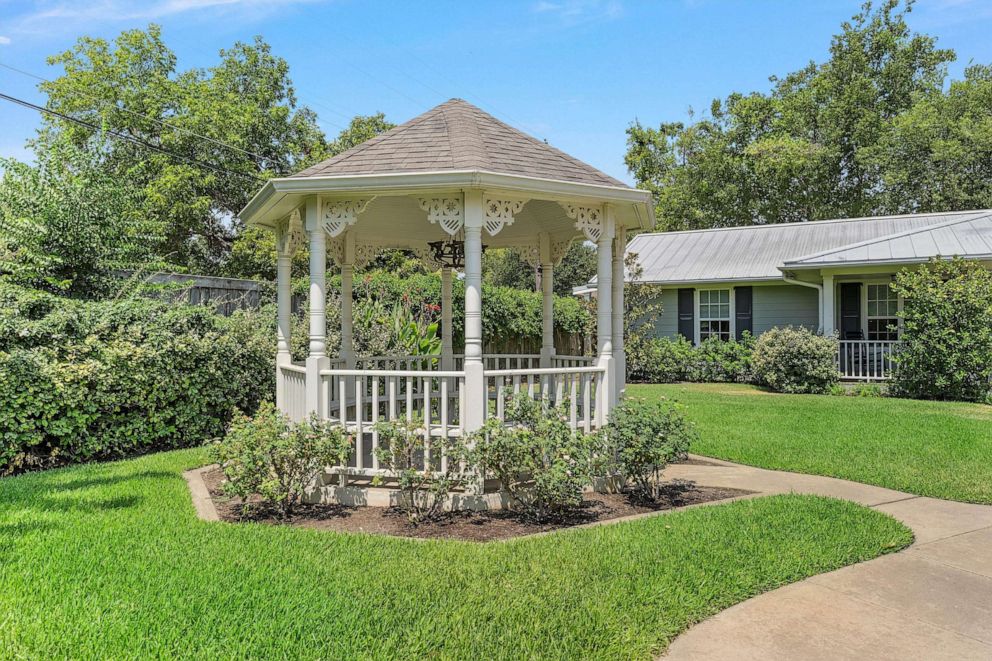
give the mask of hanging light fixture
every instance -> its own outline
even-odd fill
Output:
[[[427,242],[434,260],[443,266],[451,268],[464,268],[464,241],[450,239],[441,241]]]

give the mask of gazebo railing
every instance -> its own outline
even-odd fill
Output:
[[[289,363],[279,365],[278,378],[283,382],[279,385],[283,393],[283,411],[292,421],[297,422],[303,420],[306,416],[306,370],[304,366]]]
[[[383,421],[415,422],[420,433],[426,436],[425,466],[437,464],[443,471],[446,460],[443,439],[463,435],[464,385],[464,373],[454,371],[341,369],[321,371],[325,392],[339,394],[328,402],[329,420],[342,425],[356,439],[353,455],[348,467],[337,467],[350,474],[373,475],[381,472],[376,452],[379,445],[379,435],[376,424]]]
[[[568,367],[560,368],[491,370],[485,372],[488,400],[495,402],[488,413],[504,421],[507,403],[513,395],[523,392],[533,399],[544,400],[553,406],[564,406],[571,426],[589,433],[598,423],[596,415],[602,404],[599,399],[603,394],[602,386],[605,369],[597,367]]]

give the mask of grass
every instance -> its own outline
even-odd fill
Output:
[[[204,523],[195,517],[181,471],[206,462],[201,449],[151,455],[117,463],[82,466],[0,480],[0,648],[5,658],[135,658],[158,657],[236,658],[649,658],[691,624],[762,591],[903,547],[911,541],[910,530],[885,515],[847,502],[811,496],[774,496],[697,509],[642,520],[486,545],[446,541],[418,541],[251,524]]]
[[[966,403],[920,401],[907,399],[773,394],[748,385],[730,384],[631,385],[630,394],[649,397],[664,396],[686,403],[688,416],[697,423],[701,438],[692,450],[697,453],[760,467],[837,477],[937,498],[992,504],[992,406]]]

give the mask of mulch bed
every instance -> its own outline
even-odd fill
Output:
[[[248,515],[242,516],[242,500],[224,495],[219,488],[224,475],[217,468],[202,475],[221,520],[229,522],[251,521],[272,524],[288,524],[314,529],[344,532],[367,533],[426,539],[452,539],[480,542],[501,540],[658,511],[668,510],[746,495],[751,491],[700,486],[688,481],[673,481],[666,484],[662,497],[655,504],[636,501],[623,494],[587,493],[581,506],[565,519],[538,524],[509,511],[455,512],[444,514],[439,520],[415,526],[409,523],[404,514],[397,509],[365,506],[358,507],[337,505],[300,505],[289,520],[281,520],[277,513],[253,499],[249,501],[252,506]]]

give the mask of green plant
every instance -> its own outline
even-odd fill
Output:
[[[249,414],[274,391],[274,334],[272,309],[238,313],[226,319],[203,307],[173,305],[161,301],[132,298],[94,302],[68,299],[7,284],[0,284],[0,431],[0,474],[72,462],[119,457],[137,452],[194,445],[222,435],[234,408]]]
[[[881,397],[885,394],[881,386],[877,384],[866,384],[862,383],[856,385],[852,390],[852,395],[859,397]]]
[[[848,396],[848,389],[843,385],[839,383],[835,383],[830,386],[828,390],[828,394],[832,396]]]
[[[398,507],[414,525],[435,520],[441,513],[451,491],[465,484],[472,472],[470,458],[461,439],[433,440],[429,445],[422,420],[405,421],[384,421],[376,424],[375,429],[379,436],[379,445],[375,451],[379,463],[387,468],[398,483],[399,490]],[[381,484],[385,481],[377,475],[373,484]],[[441,456],[442,452],[447,456],[442,466]]]
[[[611,412],[608,425],[600,432],[605,438],[604,446],[615,458],[615,468],[625,482],[632,482],[636,495],[656,501],[660,495],[662,471],[671,461],[684,458],[696,436],[693,426],[685,418],[681,406],[661,398],[653,399],[627,397]]]
[[[546,402],[533,401],[524,393],[519,393],[510,399],[505,412],[506,423],[491,417],[482,429],[471,435],[473,463],[485,474],[497,478],[516,508],[526,516],[540,522],[564,515],[582,502],[583,489],[591,480],[591,455],[594,439],[570,428],[563,410],[550,407]]]
[[[306,489],[326,466],[346,464],[353,442],[344,433],[341,427],[318,419],[315,413],[302,422],[292,423],[269,402],[264,402],[253,417],[240,416],[235,419],[225,437],[212,446],[212,458],[220,464],[226,478],[222,488],[226,494],[240,497],[247,512],[249,497],[256,494],[265,502],[277,508],[284,518],[290,516],[294,508],[301,500]]]
[[[753,378],[751,361],[755,339],[749,332],[745,332],[740,340],[724,340],[714,337],[706,338],[694,349],[686,380],[705,382],[750,382]]]
[[[631,346],[626,346],[628,374],[631,381],[656,382],[676,382],[689,380],[695,356],[695,347],[681,335],[674,338],[640,338]]]
[[[835,338],[816,335],[804,327],[774,328],[762,334],[755,343],[752,361],[756,381],[777,391],[789,393],[826,393],[839,377],[835,363],[837,344]]]
[[[949,399],[983,402],[992,398],[992,273],[978,263],[959,259],[950,260],[936,259],[917,270],[905,270],[897,274],[893,288],[903,299],[901,347],[894,357],[897,366],[893,387],[897,392],[916,398],[931,399]]]

